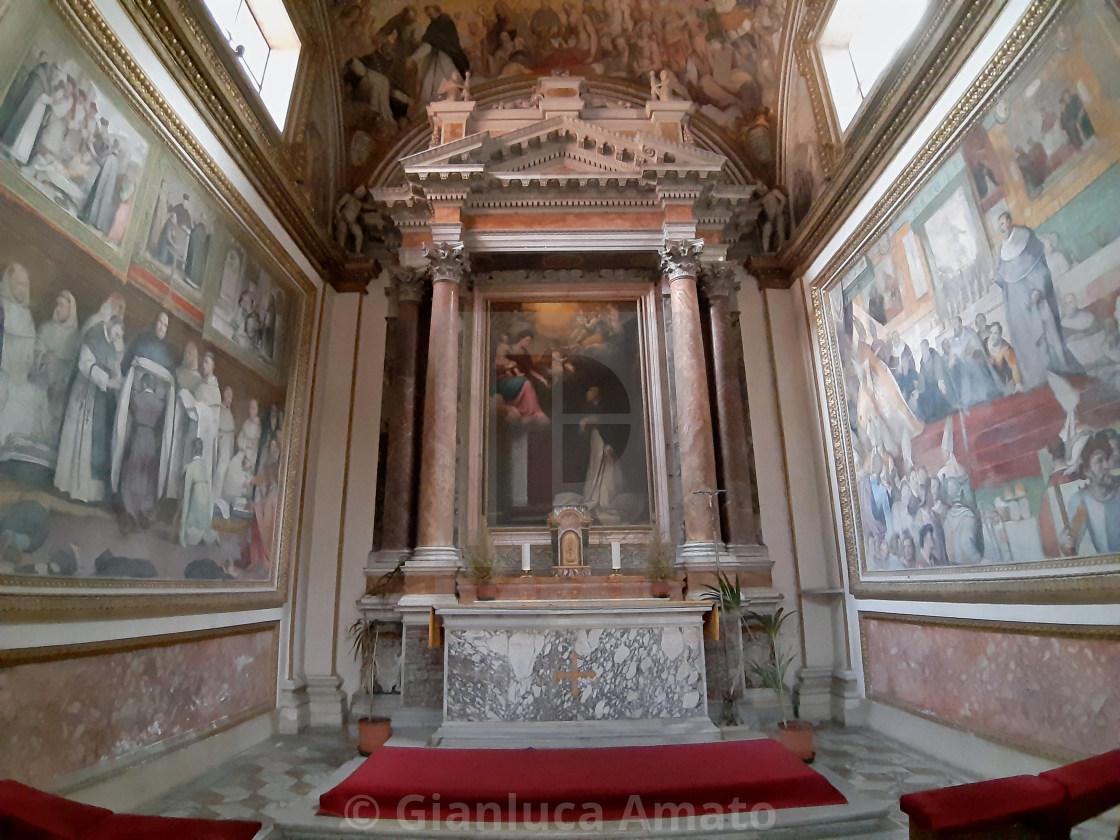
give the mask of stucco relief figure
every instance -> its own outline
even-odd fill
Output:
[[[80,501],[99,502],[107,498],[111,474],[111,449],[112,427],[117,395],[123,384],[118,346],[123,346],[123,323],[116,315],[96,324],[83,337],[78,360],[78,374],[72,387],[59,443],[58,462],[54,479],[55,487]]]
[[[44,399],[43,392],[30,381],[36,354],[37,331],[30,308],[30,279],[26,268],[18,263],[12,263],[4,270],[0,284],[0,300],[3,310],[3,333],[0,354],[0,384],[5,400],[0,410],[0,448],[7,445],[10,437],[30,437],[36,430]]]
[[[999,216],[999,228],[1003,238],[1000,248],[996,282],[1002,289],[1011,343],[1015,348],[1024,390],[1029,390],[1045,383],[1047,371],[1063,374],[1076,373],[1079,367],[1068,351],[1062,335],[1059,307],[1043,245],[1031,228],[1013,224],[1012,216],[1005,212]]]

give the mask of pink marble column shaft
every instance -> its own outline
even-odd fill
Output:
[[[396,298],[396,314],[393,378],[389,383],[388,405],[389,417],[386,459],[382,535],[382,549],[410,549],[413,545],[416,480],[416,439],[419,428],[418,408],[419,332],[419,310],[425,284],[413,269],[401,269],[392,290]]]
[[[458,309],[459,283],[467,266],[462,244],[439,243],[425,250],[431,268],[433,289],[424,409],[417,548],[454,548],[454,518],[458,417],[459,351],[459,314]]]
[[[748,401],[740,371],[742,356],[742,342],[738,324],[738,312],[733,302],[739,286],[732,273],[732,265],[721,264],[704,268],[703,283],[709,306],[713,373],[719,442],[722,485],[727,493],[720,498],[725,524],[724,539],[729,543],[741,545],[757,544],[759,540],[754,504],[755,480],[751,466],[751,432],[748,411]]]
[[[716,489],[716,477],[712,425],[696,279],[700,252],[704,244],[699,239],[667,243],[661,254],[663,267],[670,285],[673,326],[673,353],[676,412],[686,543],[711,543],[715,537],[708,497],[695,492]]]

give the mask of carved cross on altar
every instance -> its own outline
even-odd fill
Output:
[[[553,673],[556,680],[570,680],[572,684],[571,689],[572,698],[579,698],[579,692],[578,679],[594,679],[597,675],[594,671],[578,671],[578,654],[574,651],[570,654],[571,664],[571,671],[567,672],[557,671]]]

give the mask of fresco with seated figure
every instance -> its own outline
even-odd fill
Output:
[[[861,253],[827,291],[835,352],[843,377],[843,406],[851,442],[849,458],[860,515],[856,535],[864,574],[1065,560],[1120,552],[1120,226],[1115,210],[1120,177],[1120,19],[1103,4],[1076,3],[1050,27],[1037,54],[978,119],[958,146],[886,225],[875,245]],[[883,290],[896,284],[899,298],[893,306]]]

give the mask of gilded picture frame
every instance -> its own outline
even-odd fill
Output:
[[[1115,89],[1116,56],[1109,48],[1117,23],[1109,12],[1089,3],[1029,10],[975,84],[808,288],[843,549],[852,593],[859,597],[979,601],[1108,601],[1120,591],[1120,540],[1109,513],[1120,501],[1113,461],[1120,462],[1120,395],[1120,345],[1114,305],[1120,293],[1120,226],[1079,228],[1074,219],[1093,219],[1120,188],[1114,177],[1120,157],[1120,100]]]
[[[40,30],[104,87],[120,114],[146,142],[146,187],[137,192],[118,255],[99,236],[95,242],[75,214],[60,220],[54,208],[42,208],[1,176],[5,315],[12,319],[4,378],[12,399],[1,412],[4,449],[0,522],[0,620],[138,616],[260,608],[283,604],[299,538],[298,522],[317,289],[171,109],[96,10],[60,1],[31,15],[10,9],[1,40],[25,39],[34,45]],[[213,338],[204,327],[211,317],[225,254],[233,250],[269,279],[269,290],[284,301],[282,339],[270,341],[267,367]],[[205,267],[195,265],[200,250],[189,241],[199,222],[169,208],[170,188],[196,195],[207,227]],[[108,409],[89,396],[89,418],[106,417],[104,432],[75,417],[87,380],[114,399]],[[103,457],[65,467],[67,440],[81,441],[89,433]],[[233,462],[241,463],[244,486],[226,500],[220,492]],[[25,62],[0,68],[5,86]],[[155,500],[150,507],[135,507],[146,492]],[[115,198],[123,201],[122,178],[117,177]],[[136,406],[151,404],[148,421]],[[138,480],[127,502],[130,475]],[[102,382],[89,370],[107,369]],[[91,141],[79,133],[74,146]]]

